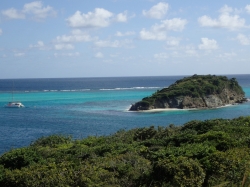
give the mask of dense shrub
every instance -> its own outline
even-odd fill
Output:
[[[174,186],[179,187],[183,186],[188,187],[198,187],[202,186],[203,183],[205,178],[205,173],[200,164],[197,160],[194,160],[190,158],[179,156],[181,157],[168,158],[157,162],[154,168],[154,174],[158,180],[163,184],[161,185],[168,184],[170,185],[168,186]]]
[[[60,144],[68,143],[72,141],[72,138],[70,136],[56,135],[52,135],[48,137],[42,137],[38,139],[30,145],[35,146],[45,146],[54,147]]]
[[[32,164],[40,161],[43,159],[41,155],[38,154],[36,150],[29,148],[18,148],[20,149],[15,149],[8,152],[4,154],[0,157],[0,167],[2,164],[5,168],[12,169],[19,169],[26,166],[32,165]]]
[[[195,186],[199,187],[220,186],[239,186],[246,187],[250,185],[250,117],[240,117],[232,120],[218,119],[202,121],[191,121],[181,126],[177,127],[172,124],[167,127],[148,127],[133,129],[127,131],[121,130],[114,134],[109,136],[92,136],[79,140],[73,140],[67,136],[55,135],[40,138],[28,147],[16,149],[7,152],[0,156],[0,186],[13,187],[19,186],[23,187],[44,186],[90,186],[145,187],[149,186],[160,187],[164,186],[169,187]]]

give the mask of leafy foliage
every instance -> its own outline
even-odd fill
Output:
[[[61,144],[71,142],[72,140],[72,139],[69,135],[68,137],[61,135],[52,135],[48,137],[42,137],[38,139],[30,145],[35,146],[45,146],[54,147]]]
[[[175,126],[172,124],[167,127],[155,127],[153,126],[128,130],[121,130],[112,135],[96,137],[92,136],[79,140],[73,140],[69,136],[55,135],[40,138],[28,147],[11,150],[0,156],[0,186],[23,186],[27,187],[38,186],[100,186],[135,187],[139,186],[143,187],[152,186],[159,187],[164,186],[168,187],[173,186],[179,187],[186,186],[194,187],[223,186],[239,186],[246,187],[250,185],[250,117],[240,117],[232,120],[222,119],[218,119],[202,121],[191,121],[181,126]]]

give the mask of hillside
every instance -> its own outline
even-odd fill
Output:
[[[93,136],[79,140],[74,140],[70,137],[54,135],[40,138],[27,147],[12,150],[3,154],[0,158],[0,186],[9,187],[23,187],[44,186],[48,187],[57,186],[69,186],[73,187],[82,186],[94,186],[137,187],[139,186],[144,187],[152,186],[157,187],[168,187],[172,186],[179,187],[204,187],[215,186],[226,187],[228,186],[235,187],[239,186],[246,187],[250,186],[250,117],[238,117],[240,118],[230,120],[226,119],[218,119],[202,121],[191,121],[181,126],[177,127],[172,124],[167,127],[149,127],[133,129],[128,131],[122,130],[110,136],[93,137]]]
[[[226,76],[204,75],[192,75],[194,76],[184,78],[177,81],[173,84],[168,87],[158,91],[151,96],[144,98],[140,101],[132,105],[130,109],[131,111],[150,110],[150,109],[167,108],[190,109],[195,108],[214,108],[224,106],[230,104],[241,103],[246,101],[243,90],[235,78],[229,80]]]

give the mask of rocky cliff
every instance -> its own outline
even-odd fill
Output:
[[[184,78],[177,81],[173,84],[168,87],[158,91],[151,96],[144,98],[140,101],[136,103],[131,106],[130,111],[135,111],[155,109],[174,108],[184,109],[201,108],[214,108],[219,107],[230,104],[241,103],[246,101],[245,94],[241,87],[235,78],[229,79],[225,76],[205,75],[192,75],[194,76]]]

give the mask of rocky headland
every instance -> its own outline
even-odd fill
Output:
[[[175,82],[175,83],[166,88],[159,90],[151,96],[143,98],[142,100],[132,105],[129,110],[132,111],[137,111],[157,109],[170,109],[174,108],[181,109],[198,109],[215,108],[233,104],[242,103],[246,101],[245,94],[241,86],[240,86],[235,78],[229,79],[225,76],[205,75],[192,75],[194,76],[184,78]]]

